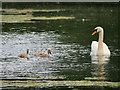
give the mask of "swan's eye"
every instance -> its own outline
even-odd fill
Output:
[[[97,33],[97,29],[94,29],[93,32],[96,31]]]

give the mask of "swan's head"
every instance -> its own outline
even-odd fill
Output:
[[[103,31],[103,28],[99,26],[97,27],[93,30],[93,31],[92,35],[97,34],[95,33],[99,32]]]
[[[51,54],[51,48],[48,48],[48,54]]]

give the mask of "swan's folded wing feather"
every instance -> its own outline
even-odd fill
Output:
[[[96,55],[97,53],[98,46],[98,42],[96,41],[92,41],[91,47],[91,51],[90,55]]]
[[[103,46],[104,54],[110,56],[110,51],[107,45],[103,42]]]

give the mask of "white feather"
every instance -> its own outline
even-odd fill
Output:
[[[92,41],[91,47],[91,51],[90,55],[99,55],[106,56],[110,56],[110,50],[109,50],[107,45],[103,42],[103,35],[104,33],[103,28],[98,26],[97,28],[96,26],[95,30],[98,30],[96,32],[94,31],[92,35],[93,35],[97,32],[99,32],[99,38],[98,42],[96,41]],[[103,45],[102,46],[102,44],[103,44]]]
[[[97,55],[98,49],[98,42],[96,41],[92,41],[91,47],[91,51],[90,55]],[[107,45],[103,42],[103,55],[108,56],[110,56],[110,52]]]

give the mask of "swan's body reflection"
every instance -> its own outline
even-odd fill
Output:
[[[105,70],[105,66],[108,62],[109,61],[109,57],[107,56],[91,56],[91,62],[93,67],[92,70],[91,75],[92,73],[93,77],[96,77],[98,79],[106,79],[105,77],[106,73]]]

